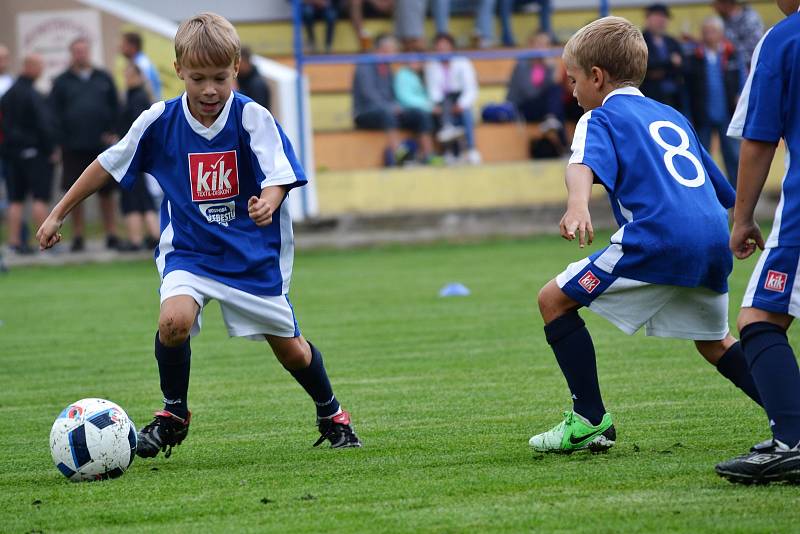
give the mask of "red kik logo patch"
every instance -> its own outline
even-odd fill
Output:
[[[190,177],[193,202],[202,202],[222,200],[234,197],[239,194],[238,174],[236,150],[223,152],[209,153],[189,153],[189,163]]]
[[[591,271],[587,271],[579,280],[579,285],[583,287],[588,293],[592,293],[600,283],[600,279],[595,276]]]
[[[764,289],[771,291],[782,293],[784,292],[788,276],[786,273],[779,272],[777,271],[769,270],[764,284]]]

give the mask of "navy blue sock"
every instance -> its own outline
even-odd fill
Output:
[[[747,325],[741,332],[741,341],[751,374],[761,396],[765,410],[770,420],[774,437],[792,448],[800,442],[800,371],[793,351],[789,344],[785,330],[777,325],[767,322],[758,322]]]
[[[189,337],[182,345],[175,347],[167,347],[161,343],[158,332],[155,334],[155,354],[158,364],[161,389],[164,396],[164,409],[181,418],[186,418],[188,414],[187,398],[189,381],[191,352]]]
[[[574,411],[587,419],[595,426],[600,423],[606,411],[600,393],[596,366],[595,351],[591,337],[577,311],[572,311],[554,320],[544,327],[546,338],[554,353],[572,394]]]
[[[305,390],[313,400],[316,406],[317,416],[321,418],[335,415],[340,410],[340,405],[335,397],[326,371],[324,365],[322,356],[315,346],[309,342],[312,355],[311,362],[307,368],[298,370],[288,370],[295,379]]]
[[[718,372],[730,381],[758,404],[763,406],[761,399],[748,367],[747,361],[740,342],[737,342],[729,348],[717,363],[716,368]]]

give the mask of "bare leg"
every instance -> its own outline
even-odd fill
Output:
[[[107,236],[112,236],[116,235],[115,204],[113,194],[100,195],[100,204],[103,226]]]
[[[125,222],[128,239],[134,246],[141,246],[144,240],[143,233],[143,217],[141,213],[133,212],[125,216]]]
[[[7,244],[11,247],[17,247],[21,245],[20,238],[21,228],[24,204],[20,202],[13,202],[9,204],[7,216],[8,233],[7,234]]]

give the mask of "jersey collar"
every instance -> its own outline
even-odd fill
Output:
[[[605,97],[602,104],[604,105],[612,96],[619,95],[627,95],[644,97],[643,93],[636,87],[622,87],[611,92]]]
[[[234,92],[232,91],[220,114],[213,124],[209,127],[205,126],[192,116],[188,106],[187,96],[185,91],[181,98],[183,112],[186,119],[193,131],[199,135],[210,141],[223,129],[227,121],[228,116],[234,97]]]

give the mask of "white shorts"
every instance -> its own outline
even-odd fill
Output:
[[[300,333],[291,304],[287,295],[275,296],[257,296],[231,287],[209,278],[199,276],[186,271],[178,270],[169,273],[163,278],[160,290],[160,299],[162,303],[169,298],[181,295],[191,296],[200,308],[190,334],[193,337],[199,334],[201,327],[202,312],[205,305],[213,299],[219,300],[222,315],[230,337],[244,337],[263,342],[265,334],[288,338],[297,337]]]
[[[728,333],[728,293],[721,294],[703,287],[686,287],[654,284],[611,275],[600,269],[587,258],[571,264],[556,279],[557,284],[566,295],[608,320],[630,336],[644,326],[647,336],[714,341],[724,339]]]

